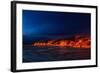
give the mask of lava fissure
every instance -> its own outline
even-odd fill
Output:
[[[70,48],[68,47],[73,48],[90,48],[91,46],[91,41],[90,37],[84,36],[86,37],[80,36],[75,36],[75,38],[71,40],[70,38],[70,40],[68,39],[54,40],[48,40],[47,42],[43,41],[34,42],[33,41],[32,46],[43,47],[50,47],[54,46],[59,47],[63,47]]]

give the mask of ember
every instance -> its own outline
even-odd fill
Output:
[[[49,40],[46,42],[43,41],[33,42],[32,46],[43,47],[50,47],[54,46],[59,47],[66,47],[70,48],[68,47],[73,48],[90,48],[91,46],[90,42],[91,43],[90,37],[86,37],[76,36],[75,37],[73,40],[69,39],[71,40],[68,39],[64,40],[66,39],[62,40],[64,39],[60,40]]]

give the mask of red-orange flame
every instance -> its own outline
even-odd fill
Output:
[[[49,47],[53,46],[60,47],[65,47],[78,48],[90,48],[91,46],[90,42],[91,43],[90,37],[81,37],[80,39],[80,36],[76,36],[74,40],[62,40],[56,41],[58,40],[50,40],[46,42],[42,41],[43,42],[39,41],[41,42],[37,41],[39,42],[33,42],[32,46],[44,47],[48,46],[47,47],[51,46]]]

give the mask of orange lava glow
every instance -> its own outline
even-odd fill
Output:
[[[49,40],[46,42],[43,41],[33,42],[32,46],[45,47],[50,47],[54,46],[59,47],[74,48],[90,48],[91,46],[91,42],[90,37],[87,37],[75,36],[76,37],[72,40],[73,39],[69,39],[63,40],[64,39],[60,40]]]

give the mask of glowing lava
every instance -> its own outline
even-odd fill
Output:
[[[46,42],[43,41],[33,42],[32,46],[43,47],[54,47],[52,46],[60,47],[73,48],[90,48],[91,46],[91,41],[90,37],[87,37],[75,36],[76,37],[72,40],[67,39],[65,40],[61,39],[63,40],[49,40]]]

